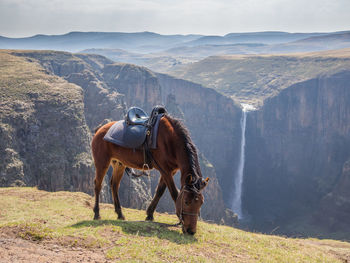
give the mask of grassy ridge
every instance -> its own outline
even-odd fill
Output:
[[[124,209],[127,220],[123,221],[117,220],[111,205],[102,204],[101,209],[102,220],[98,221],[91,220],[93,215],[91,208],[94,199],[84,193],[56,192],[52,193],[38,190],[34,188],[0,188],[0,233],[4,235],[9,232],[14,233],[16,237],[43,243],[48,242],[53,242],[61,246],[80,247],[90,250],[103,248],[107,259],[120,261],[165,262],[341,262],[350,256],[350,243],[329,240],[303,239],[292,239],[246,232],[233,228],[200,222],[197,233],[194,237],[181,234],[181,228],[173,226],[178,219],[173,215],[155,213],[156,222],[144,222],[145,212],[140,210]]]
[[[47,74],[40,65],[33,60],[29,61],[25,58],[16,56],[12,54],[12,51],[6,50],[0,50],[0,72],[1,76],[0,81],[0,98],[3,100],[7,100],[10,102],[19,99],[24,101],[34,98],[32,96],[39,97],[43,100],[48,98],[48,95],[51,100],[53,95],[57,97],[56,99],[60,100],[67,97],[72,98],[72,103],[75,103],[74,99],[81,96],[81,89],[77,89],[75,85],[70,84],[58,77]]]
[[[192,81],[214,89],[241,102],[250,103],[258,106],[263,104],[264,99],[276,95],[282,90],[298,82],[304,81],[325,74],[332,74],[346,70],[350,70],[350,49],[342,49],[342,50],[281,55],[237,55],[215,56],[209,57],[198,62],[184,66],[170,73],[177,77]]]

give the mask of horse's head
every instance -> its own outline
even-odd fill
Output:
[[[186,183],[181,189],[181,190],[176,201],[176,213],[179,218],[182,225],[182,229],[183,233],[191,234],[191,235],[195,234],[196,230],[197,222],[201,207],[204,201],[204,198],[201,192],[206,186],[210,178],[203,179],[202,177],[193,178],[190,174],[187,178]]]

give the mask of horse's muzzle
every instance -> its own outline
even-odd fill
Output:
[[[184,234],[194,235],[196,232],[189,228],[185,229],[185,227],[182,227],[182,230]]]

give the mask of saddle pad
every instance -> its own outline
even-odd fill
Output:
[[[104,140],[126,148],[134,148],[132,149],[140,148],[144,142],[146,138],[147,128],[142,125],[127,125],[125,120],[121,120],[113,124],[104,137]],[[153,129],[151,141],[151,147],[149,148],[155,149],[156,147],[157,137],[159,124],[159,120],[163,116],[159,115]]]

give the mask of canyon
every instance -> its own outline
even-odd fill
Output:
[[[136,105],[149,112],[154,105],[164,104],[172,115],[182,118],[200,152],[200,161],[204,176],[208,176],[212,179],[206,191],[202,213],[203,219],[226,223],[230,221],[228,209],[232,207],[232,188],[240,161],[242,134],[241,126],[242,110],[239,102],[252,103],[258,108],[246,114],[244,173],[242,181],[242,211],[247,215],[240,225],[253,230],[293,235],[309,235],[349,239],[350,205],[350,167],[350,92],[349,87],[350,71],[348,50],[332,53],[279,56],[239,57],[213,57],[191,66],[189,71],[176,71],[173,76],[153,72],[147,68],[125,63],[118,63],[99,55],[49,51],[2,51],[1,55],[1,116],[0,151],[2,162],[0,168],[0,186],[19,185],[35,186],[52,191],[65,190],[82,191],[92,194],[94,170],[89,147],[94,128],[102,122],[122,119],[128,107]],[[120,190],[122,206],[144,209],[152,197],[158,178],[156,172],[149,178],[131,178],[124,176]],[[158,206],[159,211],[174,212],[172,200],[166,194]],[[108,186],[109,172],[104,185],[103,200],[112,201]],[[242,78],[233,83],[224,76],[231,71]],[[215,78],[215,72],[223,72],[217,82],[208,88],[204,87]],[[249,76],[255,73],[256,83],[251,83]],[[269,65],[258,72],[249,69]],[[209,73],[205,75],[199,67],[206,69]],[[272,73],[266,72],[273,67]]]

